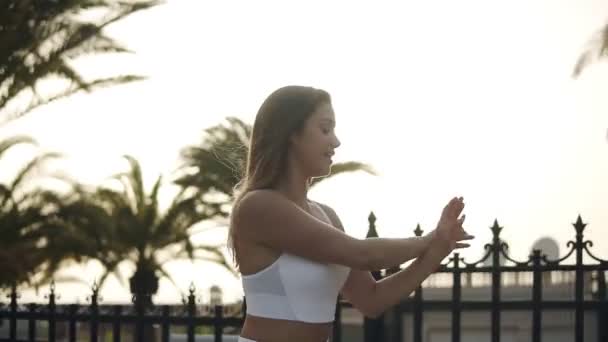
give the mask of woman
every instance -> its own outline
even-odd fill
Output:
[[[424,236],[400,239],[356,239],[345,234],[339,218],[329,206],[308,199],[307,193],[311,178],[328,175],[334,151],[340,144],[334,132],[335,118],[329,93],[312,87],[287,86],[272,93],[263,103],[256,116],[251,138],[245,176],[237,188],[230,226],[229,245],[241,273],[247,306],[247,314],[239,341],[272,342],[286,341],[295,342],[326,341],[330,336],[337,297],[340,294],[367,317],[376,317],[414,291],[438,266],[453,249],[468,247],[463,241],[473,238],[462,229],[463,217],[459,218],[464,206],[462,198],[453,198],[443,210],[436,230]],[[413,258],[418,258],[405,269],[377,283],[369,272],[399,265]]]

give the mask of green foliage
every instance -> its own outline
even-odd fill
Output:
[[[158,0],[134,1],[106,0],[2,0],[0,4],[0,80],[0,112],[1,122],[6,122],[21,117],[37,107],[73,94],[82,90],[89,92],[98,88],[140,80],[143,76],[133,75],[121,75],[103,78],[85,80],[73,66],[73,61],[82,56],[94,54],[123,53],[130,51],[104,33],[104,28],[135,13],[160,4]],[[57,92],[42,95],[38,88],[41,80],[52,79],[65,81]],[[98,19],[87,19],[86,13],[99,12]],[[28,102],[25,106],[8,106],[14,101]]]

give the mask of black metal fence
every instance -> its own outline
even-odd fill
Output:
[[[423,313],[434,312],[451,312],[450,337],[451,341],[458,342],[462,341],[462,316],[464,311],[486,311],[490,313],[489,335],[491,342],[499,342],[501,338],[501,313],[509,311],[530,311],[532,318],[529,341],[540,342],[542,338],[543,314],[557,310],[574,312],[573,340],[577,342],[590,341],[608,342],[608,303],[606,293],[606,277],[605,273],[608,268],[608,260],[601,260],[588,249],[594,245],[591,241],[585,241],[583,234],[586,225],[579,216],[573,225],[576,233],[575,239],[567,243],[568,250],[564,256],[552,261],[540,249],[534,249],[528,260],[514,260],[509,254],[509,245],[500,239],[501,228],[496,220],[491,228],[493,235],[492,241],[484,246],[486,253],[480,260],[468,264],[457,252],[430,277],[448,276],[449,280],[444,288],[444,292],[449,292],[447,298],[439,299],[437,291],[425,298],[424,293],[431,290],[428,286],[421,285],[412,297],[400,303],[379,321],[365,320],[365,341],[423,341]],[[486,286],[489,290],[489,297],[464,301],[462,279],[467,279],[469,284],[474,274],[489,275],[490,281]],[[543,290],[548,290],[547,281],[552,271],[562,275],[575,274],[561,281],[561,285],[567,289],[570,282],[574,285],[573,293],[570,297],[565,293],[558,294],[557,298],[543,298]],[[520,293],[530,292],[530,299],[502,298],[503,291],[516,288],[505,286],[505,275],[522,275],[531,274],[531,280],[518,288]],[[411,339],[404,336],[403,315],[411,315],[413,320],[411,327]],[[595,331],[586,328],[584,320],[586,312],[596,315]],[[372,237],[375,231],[373,215],[370,215],[370,230]],[[576,259],[573,265],[563,263],[574,254]],[[389,275],[399,271],[399,269],[391,269],[383,273]],[[593,263],[584,263],[583,258],[585,254]],[[418,226],[415,232],[419,237],[422,233]],[[374,274],[377,279],[382,278],[381,274]],[[504,265],[501,259],[510,265]],[[593,334],[596,338],[590,339]]]
[[[569,250],[560,259],[552,260],[536,248],[527,260],[514,260],[508,253],[509,246],[500,239],[501,228],[496,221],[492,227],[493,240],[485,246],[485,254],[480,260],[469,263],[455,253],[411,296],[376,319],[363,319],[361,324],[345,324],[343,317],[348,309],[352,311],[350,304],[338,300],[332,341],[409,341],[420,342],[433,340],[425,333],[425,316],[434,312],[448,313],[451,320],[449,327],[449,340],[456,342],[463,340],[463,314],[469,312],[489,312],[491,322],[485,325],[490,341],[497,342],[501,341],[501,325],[503,312],[522,311],[531,313],[529,340],[535,342],[543,341],[543,320],[550,311],[570,311],[574,313],[573,336],[575,342],[591,341],[590,337],[599,342],[608,342],[608,304],[605,272],[608,268],[608,261],[600,259],[591,252],[592,242],[583,240],[585,225],[579,216],[574,226],[576,233],[575,239],[567,244]],[[135,305],[103,305],[99,304],[98,289],[94,284],[89,305],[56,305],[55,286],[51,286],[47,304],[19,304],[17,290],[11,289],[8,303],[0,303],[0,341],[151,341],[223,341],[236,340],[246,311],[245,306],[206,306],[197,304],[194,286],[182,305],[143,307],[134,299]],[[550,298],[544,294],[553,281],[551,273],[561,275],[558,284],[573,285],[573,295],[567,298]],[[372,273],[376,279],[389,276],[400,270],[396,268]],[[529,293],[529,299],[512,298],[508,292],[516,288],[521,293]],[[595,314],[595,331],[586,328],[585,318]],[[369,217],[370,227],[368,237],[376,235],[374,214]],[[471,299],[466,294],[476,289],[487,289]],[[523,279],[514,283],[518,286],[505,285],[507,279]],[[475,276],[487,282],[474,287]],[[563,263],[573,255],[576,259],[572,265]],[[28,327],[19,333],[18,322]],[[414,233],[419,236],[423,233],[418,226]],[[584,254],[592,263],[583,263]],[[439,280],[443,281],[443,285],[437,286]],[[404,325],[406,317],[411,321]]]
[[[18,295],[13,287],[10,296],[10,305],[0,306],[0,320],[9,324],[8,336],[0,336],[0,341],[47,341],[51,342],[68,341],[72,342],[84,340],[93,342],[110,340],[115,341],[164,341],[179,340],[179,336],[183,336],[184,341],[193,342],[200,327],[208,327],[201,332],[213,335],[212,341],[223,341],[225,328],[232,328],[236,337],[243,321],[243,311],[241,306],[219,306],[197,305],[194,286],[190,288],[189,295],[182,305],[166,305],[146,307],[137,304],[137,300],[133,298],[134,305],[99,305],[98,286],[93,286],[90,305],[57,305],[54,285],[51,285],[48,304],[42,305],[33,304],[21,305],[17,303]],[[18,336],[17,321],[27,322],[27,337]],[[47,323],[44,335],[40,337],[39,322]],[[170,334],[176,331],[182,331],[182,334]]]

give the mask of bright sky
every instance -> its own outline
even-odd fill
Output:
[[[46,149],[63,151],[70,156],[66,167],[81,179],[96,183],[124,166],[119,157],[126,153],[136,156],[142,164],[147,183],[151,184],[160,173],[168,174],[175,168],[180,148],[198,142],[203,128],[219,123],[225,116],[237,116],[251,123],[260,104],[271,91],[286,84],[312,85],[331,92],[337,117],[337,133],[342,142],[336,156],[337,161],[356,160],[372,164],[381,173],[376,177],[360,174],[340,176],[313,189],[311,197],[334,207],[350,235],[364,238],[370,209],[376,213],[379,234],[386,237],[411,237],[417,222],[428,231],[436,222],[443,206],[452,195],[465,196],[468,230],[479,238],[464,255],[471,262],[483,253],[483,245],[491,240],[490,227],[496,217],[504,228],[502,235],[517,259],[525,259],[534,241],[547,235],[556,239],[562,251],[575,234],[571,224],[579,213],[588,224],[585,236],[593,241],[596,254],[608,259],[608,178],[607,109],[608,64],[602,62],[588,68],[578,81],[571,78],[572,69],[590,36],[608,20],[608,3],[604,0],[514,0],[506,2],[472,1],[309,1],[303,2],[170,0],[164,5],[134,16],[111,27],[110,33],[137,53],[132,55],[90,58],[77,63],[84,75],[107,76],[123,71],[148,75],[147,81],[75,96],[36,110],[31,116],[2,129],[2,134],[24,132],[37,138]],[[215,283],[223,285],[229,299],[240,296],[240,283],[212,266],[176,263],[169,268],[184,291],[192,280],[202,292]],[[104,289],[106,300],[129,300],[128,291],[111,280]],[[179,301],[175,288],[163,280],[158,301]],[[220,241],[222,232],[215,232],[199,238]],[[90,282],[96,276],[92,265],[84,279]],[[87,291],[63,300],[84,300]]]

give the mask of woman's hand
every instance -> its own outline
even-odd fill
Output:
[[[444,208],[436,229],[432,233],[432,241],[429,247],[437,247],[443,249],[446,255],[455,249],[466,248],[470,246],[470,244],[461,241],[472,240],[474,237],[468,234],[462,227],[466,216],[464,215],[460,216],[464,208],[463,197],[454,197]]]

